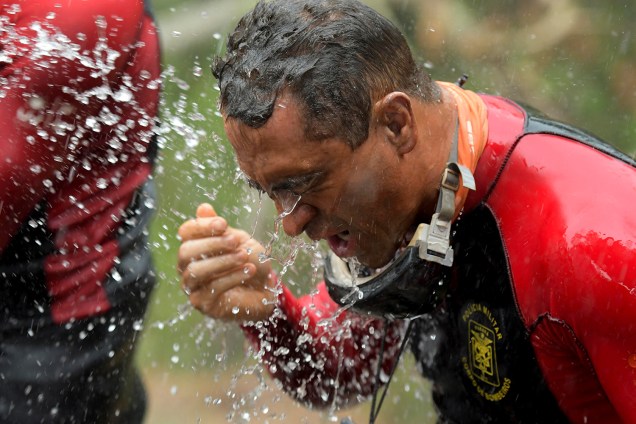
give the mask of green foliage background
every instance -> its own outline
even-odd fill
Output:
[[[257,239],[268,240],[274,230],[272,207],[266,199],[262,201],[236,180],[234,160],[217,113],[215,83],[209,69],[212,57],[222,51],[226,35],[240,16],[255,3],[250,0],[154,0],[154,8],[161,32],[165,80],[162,113],[162,151],[155,176],[159,187],[159,206],[151,234],[159,282],[153,297],[138,356],[149,389],[150,403],[148,422],[337,422],[336,417],[310,412],[289,403],[266,377],[262,382],[254,361],[244,354],[243,338],[237,326],[209,321],[188,307],[174,267],[179,244],[176,234],[179,224],[193,216],[198,203],[209,201],[233,224],[253,231]],[[366,2],[397,23],[405,32],[419,61],[427,68],[435,79],[453,81],[464,73],[470,75],[466,88],[511,97],[539,108],[550,115],[593,132],[632,156],[636,155],[636,109],[635,36],[636,7],[629,0],[596,2],[591,0],[497,0],[370,0]],[[380,422],[418,423],[434,422],[425,383],[417,374],[411,358],[407,358],[392,386]],[[302,254],[286,277],[297,293],[306,293],[317,276],[311,274],[311,254]],[[342,417],[351,414],[359,423],[365,420],[368,404],[336,415]],[[247,389],[240,381],[250,380]]]

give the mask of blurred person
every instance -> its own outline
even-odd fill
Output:
[[[154,280],[147,235],[155,195],[151,174],[157,147],[153,137],[159,94],[159,54],[157,34],[147,6],[142,0],[65,1],[49,0],[7,0],[0,2],[0,140],[1,151],[0,168],[0,420],[4,423],[141,423],[146,409],[143,385],[133,363],[133,354]]]
[[[220,89],[220,106],[227,135],[249,184],[272,197],[287,235],[326,241],[331,252],[325,259],[325,279],[312,294],[296,298],[262,257],[265,248],[244,231],[232,227],[208,204],[201,204],[194,218],[180,226],[181,245],[178,262],[183,288],[193,305],[209,317],[238,322],[268,370],[294,398],[312,407],[342,408],[372,397],[370,423],[375,421],[383,398],[379,387],[387,385],[407,342],[423,375],[432,381],[432,394],[440,423],[603,423],[636,422],[636,330],[636,215],[632,211],[636,194],[635,161],[589,133],[552,119],[509,99],[465,90],[458,84],[434,81],[415,63],[405,39],[391,22],[357,0],[263,0],[241,19],[228,40],[227,53],[212,66]]]

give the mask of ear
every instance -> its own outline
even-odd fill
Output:
[[[391,92],[375,103],[373,112],[376,119],[377,131],[396,148],[399,154],[405,154],[410,152],[414,148],[417,141],[415,123],[412,105],[410,97],[402,92]]]

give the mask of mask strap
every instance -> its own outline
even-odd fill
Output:
[[[458,138],[459,122],[457,121],[447,165],[442,176],[436,209],[431,219],[431,224],[419,224],[414,239],[419,246],[419,257],[424,260],[435,262],[450,267],[453,261],[453,250],[450,244],[450,235],[452,220],[455,214],[455,196],[460,187],[460,183],[468,189],[475,190],[475,180],[470,170],[465,166],[458,164]]]

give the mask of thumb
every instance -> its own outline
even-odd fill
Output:
[[[199,218],[203,218],[216,217],[217,215],[214,209],[211,204],[205,203],[201,203],[197,208],[196,213],[196,217]]]

